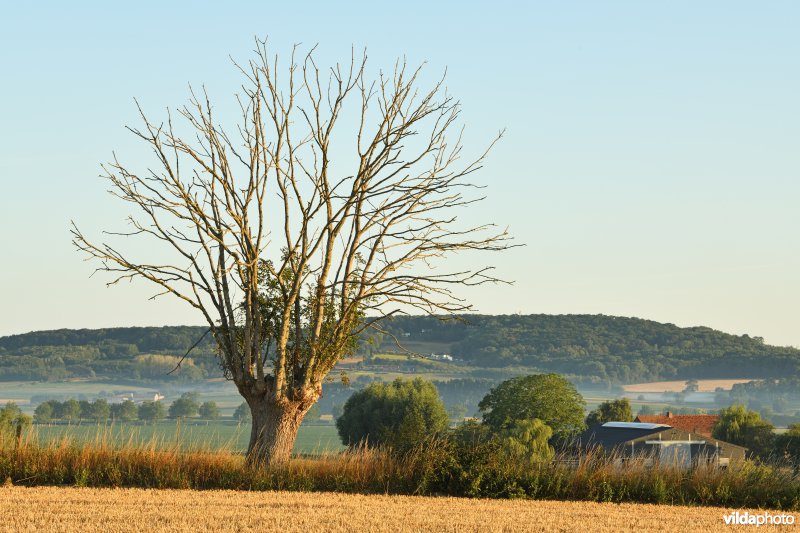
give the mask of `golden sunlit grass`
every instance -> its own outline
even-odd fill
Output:
[[[262,465],[248,465],[241,454],[202,446],[187,450],[176,444],[156,440],[119,442],[99,435],[94,443],[76,443],[67,438],[41,446],[30,433],[18,442],[11,438],[0,438],[0,479],[16,486],[59,486],[66,487],[171,489],[322,492],[409,495],[444,495],[507,499],[575,500],[616,503],[636,502],[693,506],[748,507],[800,511],[800,474],[789,466],[761,465],[747,461],[722,469],[714,465],[702,465],[688,471],[668,465],[651,466],[641,457],[619,466],[612,457],[591,453],[585,454],[578,465],[568,455],[552,462],[531,464],[515,461],[484,447],[468,445],[459,448],[451,441],[434,439],[400,457],[386,450],[361,448],[340,453],[294,457],[288,464],[272,468]]]
[[[42,488],[0,487],[0,514],[4,531],[100,531],[109,532],[150,531],[273,531],[292,532],[331,531],[565,531],[607,532],[628,531],[730,531],[731,527],[724,524],[723,515],[731,511],[720,508],[658,506],[654,505],[508,500],[490,500],[437,497],[362,495],[322,493],[111,489]],[[784,526],[773,530],[789,530]]]

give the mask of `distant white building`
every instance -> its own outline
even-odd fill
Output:
[[[447,354],[433,354],[433,353],[430,355],[430,359],[434,360],[451,362],[454,360],[453,357]]]
[[[114,395],[114,396],[108,399],[109,403],[122,403],[126,401],[132,401],[137,404],[147,401],[159,401],[164,399],[165,397],[156,391],[154,392],[131,392]]]

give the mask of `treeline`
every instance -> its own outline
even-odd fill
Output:
[[[163,381],[190,382],[221,375],[209,335],[181,363],[179,370],[171,373],[188,349],[203,336],[207,328],[187,326],[171,327],[145,327],[42,331],[4,337],[0,337],[0,380],[28,380],[35,381],[105,377],[135,381]]]
[[[597,381],[620,382],[624,383],[655,380],[698,378],[734,378],[738,377],[769,378],[800,374],[800,349],[766,345],[762,338],[727,334],[705,327],[684,328],[642,319],[599,315],[472,315],[459,320],[442,321],[427,317],[397,317],[384,324],[384,328],[400,340],[450,343],[450,354],[469,364],[485,367],[518,366],[593,378]],[[384,347],[393,344],[383,337]]]
[[[761,337],[729,335],[706,327],[684,328],[642,319],[596,315],[472,315],[448,320],[419,316],[395,317],[382,323],[387,334],[374,334],[372,343],[362,342],[362,352],[397,351],[395,339],[421,351],[428,342],[457,359],[454,365],[471,366],[470,377],[500,378],[505,369],[525,369],[546,372],[557,372],[585,385],[600,385],[674,379],[746,378],[765,379],[800,375],[800,349],[766,345]],[[180,358],[205,332],[206,327],[177,327],[42,331],[0,338],[0,380],[54,380],[72,377],[124,378],[137,381],[159,380],[193,381],[221,375],[210,336],[205,338],[176,372],[169,374]]]
[[[798,406],[800,402],[800,377],[788,377],[780,379],[770,379],[734,384],[729,392],[717,391],[715,400],[719,405],[740,404],[760,413],[762,417],[778,425],[785,425],[796,423],[800,416],[800,410]]]
[[[0,337],[0,350],[9,353],[19,353],[26,348],[37,347],[89,347],[97,349],[91,353],[96,353],[105,358],[112,359],[144,353],[162,352],[167,353],[178,352],[183,353],[201,337],[207,328],[200,326],[165,326],[163,327],[135,327],[92,329],[64,329],[43,331]],[[212,348],[212,340],[208,335],[198,347],[208,349]]]
[[[119,422],[131,422],[136,421],[155,422],[168,418],[177,419],[199,417],[205,420],[216,420],[222,416],[216,402],[208,401],[200,403],[197,393],[186,393],[174,401],[167,407],[162,401],[145,401],[138,405],[130,399],[119,403],[110,403],[101,397],[93,401],[70,399],[63,401],[53,399],[40,403],[34,411],[33,421],[42,424],[58,421],[73,422],[90,422],[103,423],[108,421]],[[240,421],[248,419],[250,415],[246,404],[241,404],[233,414],[233,418]]]

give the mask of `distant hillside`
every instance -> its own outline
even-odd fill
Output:
[[[595,315],[471,315],[460,320],[441,321],[430,317],[398,317],[384,323],[385,329],[412,350],[422,351],[427,348],[448,352],[470,366],[487,368],[508,367],[553,371],[595,382],[625,383],[676,378],[762,378],[800,376],[800,350],[766,345],[759,337],[735,336],[703,327],[684,328],[642,319]],[[206,330],[202,327],[179,326],[41,331],[0,338],[0,380],[38,380],[74,377],[120,377],[128,379],[157,380],[168,379],[193,380],[220,375],[210,339],[206,339],[193,353],[180,372],[164,377],[176,361]],[[371,350],[396,350],[395,341],[388,335],[376,335]]]
[[[758,378],[800,375],[800,349],[765,345],[762,338],[727,334],[705,327],[684,328],[643,319],[597,315],[472,315],[461,321],[439,321],[426,317],[398,317],[385,325],[398,338],[413,341],[449,342],[451,354],[473,365],[482,367],[521,366],[624,383],[675,378]],[[383,346],[391,345],[383,338]]]
[[[166,380],[189,381],[220,375],[210,338],[206,338],[192,353],[190,360],[183,363],[180,372],[167,376],[179,359],[203,334],[207,328],[190,326],[167,326],[163,327],[135,327],[123,328],[38,331],[24,334],[0,337],[0,380],[55,380],[73,377],[108,377],[130,380]]]

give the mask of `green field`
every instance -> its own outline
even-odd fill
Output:
[[[149,445],[154,444],[158,447],[171,447],[178,443],[182,449],[229,449],[236,452],[245,452],[248,443],[250,430],[249,423],[238,424],[228,421],[193,421],[183,422],[179,425],[174,421],[163,421],[155,424],[124,423],[103,425],[87,424],[37,424],[32,427],[33,437],[43,444],[67,440],[77,444],[89,442],[106,442],[118,447],[130,443],[138,445]],[[344,448],[340,441],[335,426],[322,424],[305,424],[300,427],[293,453],[309,454],[340,451]]]

